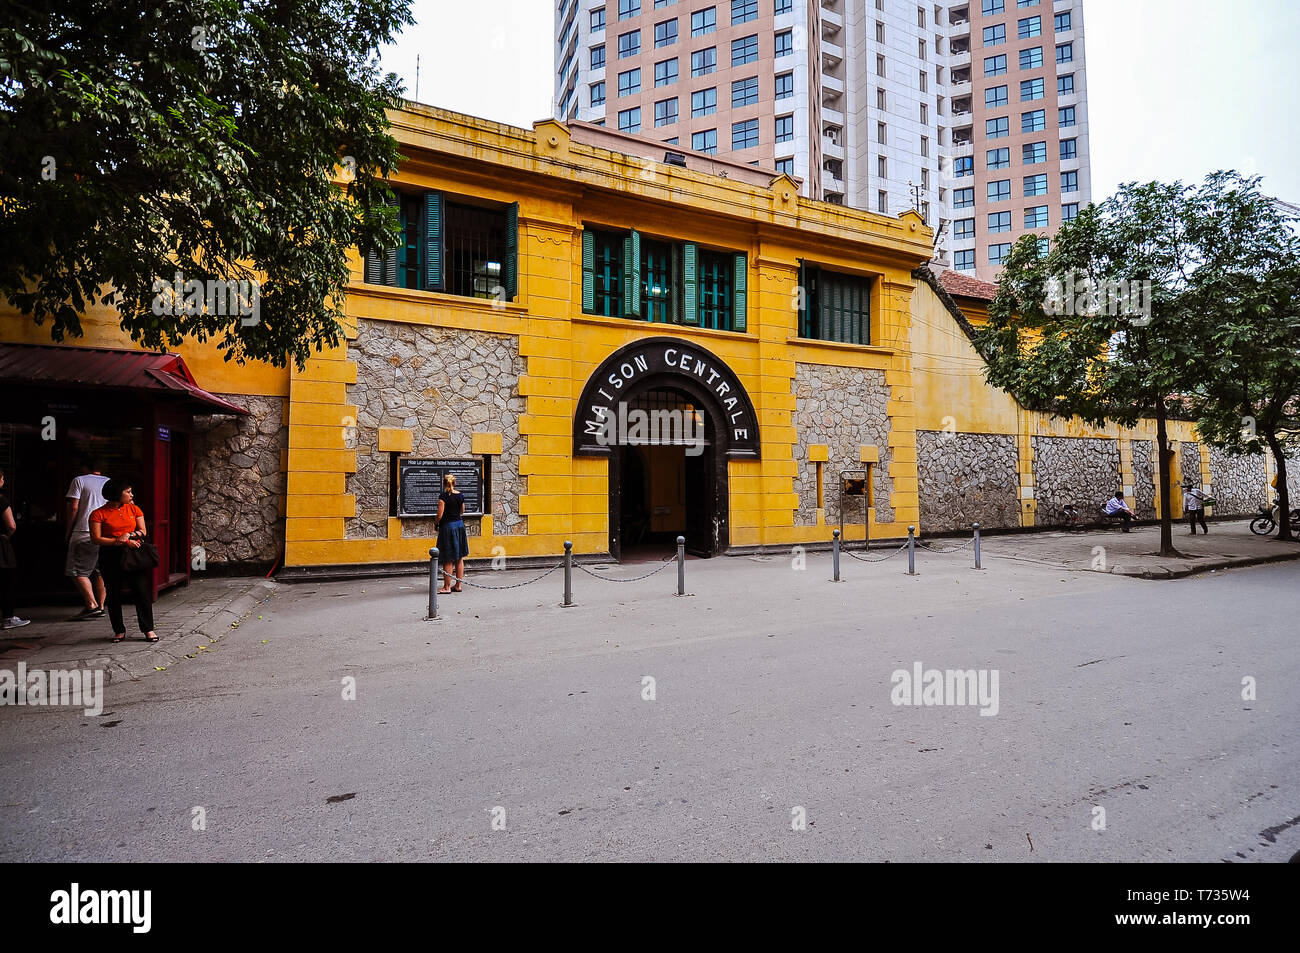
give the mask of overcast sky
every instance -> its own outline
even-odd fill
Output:
[[[1132,180],[1197,180],[1215,169],[1231,168],[1263,175],[1266,192],[1300,204],[1300,122],[1294,117],[1300,32],[1300,3],[1288,0],[1087,0],[1084,5],[1094,200],[1108,196],[1120,182]],[[552,91],[553,0],[417,0],[413,8],[417,22],[384,57],[385,66],[405,79],[409,96],[422,102],[524,127],[549,114]],[[415,59],[420,56],[419,96],[415,97]]]

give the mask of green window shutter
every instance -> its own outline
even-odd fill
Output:
[[[386,250],[375,247],[367,248],[365,256],[363,279],[364,283],[396,285],[397,272],[397,249]],[[399,203],[396,197],[383,196],[383,205],[396,207]]]
[[[732,330],[739,332],[745,332],[747,328],[747,256],[743,254],[736,254],[734,269],[734,299],[732,323]]]
[[[842,284],[837,280],[829,280],[824,282],[824,291],[822,298],[824,302],[823,311],[823,326],[831,329],[831,340],[841,342],[845,341],[843,323],[842,294]]]
[[[812,331],[810,319],[811,311],[811,291],[809,284],[810,270],[804,260],[800,259],[797,291],[798,317],[798,324],[797,333],[799,338],[812,338]]]
[[[444,289],[443,266],[443,196],[436,192],[426,193],[424,209],[425,213],[424,234],[426,244],[425,265],[425,290],[440,291]]]
[[[861,289],[862,303],[861,311],[862,311],[862,342],[865,346],[871,344],[871,331],[870,324],[871,302],[871,296],[872,286],[870,282],[864,282]]]
[[[624,236],[623,245],[622,280],[623,284],[623,317],[633,317],[631,304],[633,296],[632,290],[633,282],[633,256],[631,235]]]
[[[585,229],[582,234],[582,309],[584,313],[594,313],[595,309],[595,233]]]
[[[398,286],[398,259],[399,245],[385,251],[383,257],[383,284],[394,287]],[[388,206],[399,208],[399,222],[400,220],[400,201],[396,194],[385,198],[385,202]],[[404,233],[400,242],[405,243]]]
[[[690,325],[699,325],[698,306],[698,250],[696,244],[686,242],[683,246],[683,283],[682,287],[683,301],[683,323]]]
[[[624,317],[641,319],[641,246],[639,233],[634,230],[624,240],[624,258],[623,267],[624,289]]]
[[[513,301],[518,297],[518,273],[519,225],[518,218],[519,206],[517,202],[509,205],[506,210],[506,260],[504,264],[504,278],[507,299]]]
[[[666,320],[670,323],[679,324],[684,323],[682,293],[684,282],[683,274],[684,262],[684,246],[680,244],[672,244],[668,261],[670,265],[668,312]]]
[[[394,287],[398,286],[398,248],[394,247],[386,252],[384,262],[384,284]]]

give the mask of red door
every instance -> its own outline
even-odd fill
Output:
[[[169,584],[188,583],[191,569],[191,490],[192,466],[190,433],[173,431],[171,445],[170,535],[169,540],[170,561],[165,563],[160,559],[161,564],[169,566]]]
[[[161,412],[156,415],[146,455],[146,465],[152,478],[146,501],[140,505],[145,511],[151,538],[159,551],[159,564],[152,575],[155,599],[159,590],[188,583],[190,577],[191,487],[192,463],[190,455],[190,435],[187,429],[188,415],[180,416],[173,411],[165,415]]]
[[[170,573],[172,520],[171,515],[171,497],[172,481],[171,477],[172,453],[170,442],[170,429],[165,426],[154,426],[153,477],[150,504],[150,537],[159,551],[159,564],[154,571],[153,582],[155,593],[168,585]]]

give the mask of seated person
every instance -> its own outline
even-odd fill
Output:
[[[1116,491],[1114,496],[1106,501],[1102,508],[1107,517],[1123,519],[1123,533],[1129,533],[1131,522],[1135,514],[1125,503],[1122,491]]]

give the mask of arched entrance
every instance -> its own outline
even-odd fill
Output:
[[[609,460],[610,554],[621,560],[626,547],[673,544],[677,535],[685,535],[689,552],[707,557],[725,552],[729,544],[728,459],[757,457],[759,445],[757,418],[751,401],[734,372],[713,354],[678,338],[657,337],[642,340],[615,351],[595,369],[584,390],[574,422],[575,454],[606,456]]]

